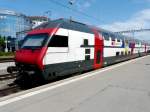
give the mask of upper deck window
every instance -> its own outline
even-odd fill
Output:
[[[52,37],[49,43],[48,47],[68,47],[68,36],[56,35],[52,36]]]
[[[84,45],[87,46],[88,46],[88,39],[84,39]]]
[[[117,42],[121,42],[121,39],[117,39]]]
[[[104,33],[103,31],[102,35],[104,38],[104,39],[109,41],[109,34],[108,33]]]
[[[110,34],[111,40],[114,41],[116,40],[116,36],[114,34]]]

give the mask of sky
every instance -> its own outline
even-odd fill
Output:
[[[73,5],[69,5],[69,0],[0,0],[0,9],[5,9],[12,10],[31,16],[48,16],[52,19],[63,18],[70,18],[70,17],[75,20],[78,21],[92,25],[98,26],[111,31],[121,31],[126,30],[146,28],[150,28],[150,0],[70,0],[73,1]],[[135,33],[134,36],[139,39],[144,40],[150,40],[150,32],[143,32],[141,33]],[[51,12],[47,15],[46,13],[47,11]],[[127,35],[133,36],[133,34],[129,34]]]

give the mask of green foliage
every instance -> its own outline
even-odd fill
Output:
[[[0,56],[14,56],[14,52],[0,52]]]
[[[4,37],[0,36],[0,46],[4,46],[5,44],[5,42]]]

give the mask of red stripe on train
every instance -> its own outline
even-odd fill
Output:
[[[102,36],[103,35],[100,35],[98,31],[95,29],[93,29],[93,30],[95,37],[95,42],[94,55],[94,69],[101,68],[103,64],[103,54],[104,42]]]

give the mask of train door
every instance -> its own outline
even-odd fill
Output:
[[[147,51],[147,47],[145,43],[144,47],[145,45],[145,54]]]
[[[97,30],[93,30],[94,32],[95,38],[95,42],[94,55],[94,67],[95,69],[100,68],[102,67],[103,63],[103,46],[104,48],[103,39],[102,37]]]
[[[130,43],[131,52],[132,56],[134,53],[135,43]]]

